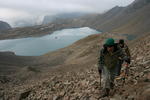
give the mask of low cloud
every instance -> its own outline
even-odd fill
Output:
[[[79,12],[96,13],[101,13],[117,5],[121,6],[125,6],[129,4],[135,0],[0,0],[0,20],[3,20],[8,22],[12,24],[17,20],[26,19],[43,19],[41,18],[45,15],[53,15],[58,13],[69,12]]]

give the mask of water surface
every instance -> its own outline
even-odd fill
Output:
[[[66,47],[67,46],[71,44],[80,39],[92,34],[94,34],[101,33],[93,29],[86,27],[82,27],[84,28],[79,28],[65,29],[53,32],[52,34],[43,36],[41,37],[32,37],[28,38],[14,39],[4,40],[0,40],[0,51],[10,51],[15,52],[16,55],[29,56],[37,56],[42,55],[48,52],[56,50],[60,48]]]

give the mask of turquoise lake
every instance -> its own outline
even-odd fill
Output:
[[[49,35],[47,35],[40,37],[34,37],[26,38],[14,39],[4,40],[0,40],[0,51],[11,51],[15,53],[16,55],[27,56],[39,56],[51,51],[57,50],[58,49],[63,48],[69,45],[70,45],[78,40],[79,40],[89,35],[101,33],[96,30],[92,29],[88,27],[83,27],[81,28],[64,29],[57,31],[56,31]]]

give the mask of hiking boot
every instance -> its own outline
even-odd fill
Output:
[[[109,93],[110,89],[106,88],[104,89],[103,89],[101,94],[100,97],[100,98],[104,97],[109,96]]]

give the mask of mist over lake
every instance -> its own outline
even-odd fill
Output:
[[[79,40],[89,35],[101,33],[96,30],[92,29],[88,27],[83,27],[81,28],[64,29],[62,30],[56,31],[49,35],[47,35],[40,37],[32,37],[28,38],[14,39],[4,40],[0,40],[0,51],[10,51],[15,52],[16,55],[29,56],[39,56],[51,51],[53,51],[67,46],[70,45],[78,40]]]

